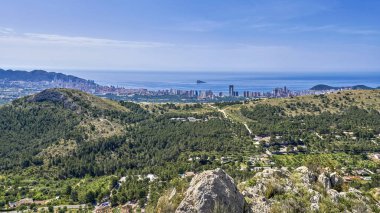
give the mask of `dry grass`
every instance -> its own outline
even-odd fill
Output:
[[[43,157],[45,161],[46,160],[55,157],[62,157],[69,156],[75,151],[77,147],[77,143],[73,140],[63,140],[63,139],[56,144],[54,144],[45,149],[41,151],[38,155],[39,156]]]
[[[117,135],[122,135],[124,132],[124,127],[123,125],[116,122],[112,122],[104,118],[100,118],[96,119],[92,118],[93,119],[88,119],[83,121],[79,124],[79,128],[83,128],[85,131],[87,136],[88,136],[86,140],[88,141],[95,140],[102,138],[106,138]]]

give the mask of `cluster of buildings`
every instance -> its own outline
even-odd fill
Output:
[[[221,98],[237,99],[238,98],[276,98],[296,96],[318,94],[324,93],[321,91],[313,91],[309,90],[301,91],[290,91],[287,87],[277,88],[270,92],[244,91],[240,94],[235,89],[235,85],[229,85],[228,90],[228,94],[224,94],[223,92],[214,92],[211,90],[191,90],[169,89],[152,91],[144,88],[129,88],[110,86],[102,86],[97,84],[92,81],[67,81],[59,80],[34,82],[32,81],[9,81],[0,79],[0,102],[8,102],[27,95],[34,94],[49,88],[67,88],[80,90],[89,93],[100,96],[105,96],[109,95],[124,98],[138,96],[153,98],[168,97],[179,97],[186,100],[188,99],[195,100],[211,100]]]
[[[243,94],[239,96],[239,92],[234,90],[234,85],[229,85],[229,96],[232,97],[256,98],[275,98],[290,97],[306,95],[313,95],[325,93],[327,91],[317,91],[309,90],[297,91],[293,91],[289,90],[286,86],[282,88],[282,87],[275,88],[271,91],[267,92],[249,91],[246,90],[241,93]]]
[[[37,93],[50,88],[66,88],[75,89],[90,93],[95,93],[99,86],[91,81],[84,82],[72,81],[68,80],[68,81],[57,80],[49,81],[12,81],[0,79],[0,101],[8,102],[21,97]]]

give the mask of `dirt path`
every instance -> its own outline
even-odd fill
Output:
[[[214,109],[223,114],[224,118],[228,119],[228,115],[224,109],[221,109],[210,104],[209,106]],[[251,130],[246,123],[243,123],[243,124],[251,136],[253,134]],[[231,121],[233,122],[232,119]]]
[[[244,125],[248,131],[251,136],[253,134],[251,130],[245,122]]]

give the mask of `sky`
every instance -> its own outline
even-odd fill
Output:
[[[298,72],[345,72],[380,71],[380,0],[206,0],[37,0],[0,0],[1,15],[0,20],[0,67],[4,69],[42,69],[103,70],[196,71],[215,71]]]

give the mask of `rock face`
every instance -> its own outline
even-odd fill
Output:
[[[195,176],[192,180],[184,198],[176,210],[176,213],[212,213],[216,212],[227,213],[235,212],[237,213],[241,213],[245,212],[245,201],[243,196],[238,190],[232,178],[225,173],[222,169],[217,169],[204,172]]]
[[[328,189],[335,188],[340,188],[343,183],[343,179],[338,175],[335,172],[330,174],[325,172],[321,174],[320,174],[318,178],[318,180],[324,187],[324,188]]]
[[[295,172],[300,174],[300,179],[302,183],[308,186],[311,184],[312,184],[317,181],[317,176],[306,167],[304,166],[300,167],[299,166],[296,170],[295,168]]]
[[[300,167],[290,171],[286,168],[269,168],[257,173],[251,180],[240,185],[243,189],[242,193],[247,201],[247,205],[251,208],[251,212],[256,213],[285,212],[325,212],[342,211],[339,207],[342,201],[347,202],[352,204],[349,210],[348,208],[343,212],[372,212],[369,205],[370,200],[361,194],[360,191],[350,188],[346,191],[342,191],[343,179],[336,173],[332,173],[326,171],[318,175],[310,170],[306,167]],[[330,205],[327,210],[325,205]],[[373,203],[370,205],[378,205]],[[329,208],[336,208],[334,210]]]
[[[321,174],[320,174],[318,178],[318,182],[320,182],[323,186],[326,189],[330,189],[331,187],[331,182],[329,177],[328,174],[324,173],[323,173]]]
[[[354,213],[363,212],[380,212],[380,207],[377,202],[361,193],[360,191],[352,188],[347,188],[341,177],[336,173],[325,170],[323,173],[319,174],[310,170],[306,167],[300,167],[293,170],[286,168],[267,168],[257,173],[250,179],[239,184],[242,193],[239,192],[231,177],[228,176],[223,170],[219,169],[204,172],[196,176],[192,180],[184,198],[175,212],[180,213],[258,213],[283,212],[350,212]]]

